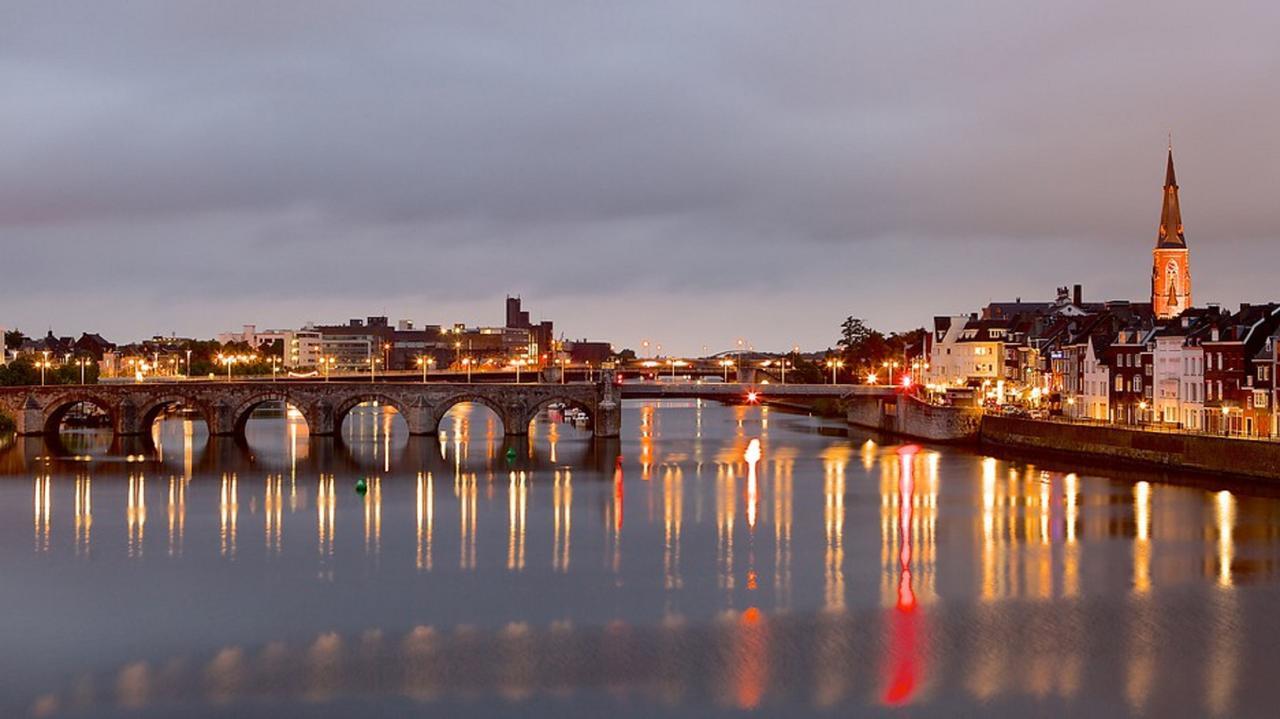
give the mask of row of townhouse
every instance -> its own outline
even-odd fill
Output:
[[[1064,364],[1073,375],[1063,382],[1061,409],[1066,416],[1128,424],[1153,424],[1194,431],[1255,437],[1280,437],[1275,376],[1280,358],[1280,304],[1243,305],[1233,313],[1214,308],[1190,308],[1172,319],[1132,316],[1119,325],[1107,312],[1085,325],[1062,351],[1062,355],[1078,359]]]
[[[1275,378],[1280,370],[1280,304],[1243,305],[1234,313],[1216,307],[1188,308],[1171,318],[1158,318],[1151,304],[1120,301],[1085,303],[1060,291],[1058,303],[992,303],[980,313],[937,317],[929,337],[927,382],[933,386],[986,387],[988,401],[1037,404],[1067,417],[1123,424],[1154,424],[1193,431],[1256,437],[1280,437],[1279,389]]]

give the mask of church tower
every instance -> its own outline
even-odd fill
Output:
[[[1189,268],[1189,251],[1186,244],[1180,211],[1178,191],[1175,175],[1171,143],[1169,149],[1161,215],[1156,244],[1153,254],[1152,295],[1151,300],[1155,316],[1159,318],[1170,318],[1178,315],[1192,305],[1191,280]]]

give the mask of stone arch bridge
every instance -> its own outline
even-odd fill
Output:
[[[241,435],[253,411],[262,405],[282,401],[294,406],[306,418],[312,436],[337,435],[348,412],[362,403],[374,401],[394,407],[405,419],[412,435],[435,434],[441,420],[452,407],[465,401],[481,404],[496,412],[507,435],[527,435],[530,420],[554,402],[581,408],[590,416],[596,437],[618,437],[621,423],[621,396],[612,376],[607,373],[602,382],[554,384],[469,384],[396,382],[250,381],[231,382],[203,381],[145,384],[110,384],[0,388],[0,411],[14,419],[19,435],[56,434],[67,412],[84,401],[105,412],[117,436],[147,435],[154,420],[170,407],[182,406],[202,415],[212,436]]]

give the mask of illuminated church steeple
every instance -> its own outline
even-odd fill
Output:
[[[1188,251],[1183,228],[1171,146],[1170,141],[1161,215],[1156,244],[1153,251],[1152,304],[1155,315],[1161,319],[1177,316],[1191,305],[1192,301]]]

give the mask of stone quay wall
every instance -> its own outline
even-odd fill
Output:
[[[983,444],[1006,448],[1079,455],[1162,467],[1255,478],[1280,479],[1280,442],[1189,434],[1159,432],[1105,425],[1089,425],[996,416],[987,416],[982,419],[980,437]]]

